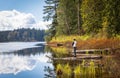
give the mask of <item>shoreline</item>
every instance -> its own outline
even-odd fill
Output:
[[[117,38],[113,39],[115,38],[111,39],[113,38],[109,39],[105,38],[106,39],[102,38],[104,39],[100,38],[102,39],[95,39],[81,40],[77,40],[77,49],[103,49],[107,48],[114,49],[118,49],[120,46],[120,39]],[[58,42],[55,41],[51,42],[47,42],[46,44],[51,47],[62,47],[60,46],[68,48],[72,48],[72,41],[64,42],[59,42],[61,41]]]

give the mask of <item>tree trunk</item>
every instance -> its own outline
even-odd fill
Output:
[[[77,8],[78,10],[77,14],[78,20],[78,33],[80,36],[80,29],[81,31],[80,26],[80,0],[78,0],[78,4]]]
[[[67,29],[67,34],[70,35],[70,29],[67,19],[66,14],[65,16],[65,22]]]

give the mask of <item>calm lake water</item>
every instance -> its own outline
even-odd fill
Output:
[[[25,77],[30,78],[45,78],[47,74],[50,74],[46,71],[44,70],[48,67],[50,67],[51,69],[55,69],[54,68],[53,64],[49,62],[49,59],[45,56],[47,55],[51,56],[51,53],[50,52],[46,52],[44,51],[45,47],[45,42],[8,42],[4,43],[0,43],[0,78],[27,78]],[[39,44],[39,46],[36,46],[36,44]]]
[[[52,59],[47,57],[47,56],[56,58],[65,57],[71,57],[72,55],[69,48],[61,47],[51,47],[51,48],[45,45],[47,43],[43,42],[3,42],[5,43],[0,43],[0,78],[120,78],[120,50],[119,50],[115,52],[94,52],[91,54],[89,55],[101,55],[104,57],[100,59],[87,59],[85,60],[83,59],[79,61],[75,61],[69,60],[71,61],[61,60],[52,60]],[[88,54],[88,52],[84,53],[87,54]]]

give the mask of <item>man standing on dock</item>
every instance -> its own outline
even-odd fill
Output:
[[[76,57],[76,51],[77,47],[75,46],[77,46],[77,42],[75,38],[72,44],[72,46],[74,50],[74,57]]]

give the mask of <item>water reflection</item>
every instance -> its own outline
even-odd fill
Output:
[[[50,59],[46,57],[46,55],[51,56],[51,53],[47,51],[46,53],[45,49],[45,45],[41,44],[37,45],[38,47],[29,48],[21,50],[8,52],[4,52],[0,53],[0,78],[23,78],[27,77],[32,78],[42,78],[47,77],[44,75],[48,73],[44,71],[46,65],[47,66],[48,66],[53,69],[55,68],[53,67],[52,63],[50,63],[51,60]]]
[[[43,44],[45,44],[45,42],[3,42],[3,43],[0,43],[0,52],[13,52],[13,51],[22,50],[22,49],[26,49],[26,48],[35,48],[35,47],[38,47]],[[36,45],[36,44],[40,44],[40,45]],[[36,46],[35,46],[36,45]]]
[[[53,63],[56,69],[55,68],[56,75],[57,73],[57,78],[120,78],[120,69],[119,71],[120,67],[119,68],[120,64],[120,61],[119,63],[120,58],[115,56],[119,54],[115,54],[114,52],[114,56],[111,52],[105,53],[107,52],[102,52],[102,55],[100,52],[96,53],[98,52],[93,52],[93,54],[100,55],[104,56],[103,57],[102,59],[96,59],[98,60],[92,59],[94,60],[90,59],[79,61],[73,60],[75,61],[70,60],[72,61],[62,60],[63,61],[59,60],[54,60]],[[55,48],[57,47],[53,47],[52,50],[54,54],[52,55],[54,55],[53,58],[66,57],[70,57],[69,52],[62,47],[58,48],[60,47]],[[69,54],[67,55],[64,54]]]
[[[56,78],[56,74],[53,69],[48,66],[45,66],[44,69],[45,72],[48,72],[45,74],[45,78]]]
[[[102,59],[93,60],[89,59],[91,60],[86,59],[88,60],[75,61],[75,60],[73,61],[53,60],[49,58],[46,57],[46,55],[54,58],[65,57],[69,57],[71,56],[68,51],[67,48],[62,47],[58,48],[51,48],[46,46],[42,44],[40,44],[36,46],[41,46],[39,47],[29,48],[21,50],[10,52],[6,52],[0,53],[0,78],[26,78],[24,77],[33,78],[119,78],[120,76],[120,66],[119,68],[120,62],[119,63],[120,58],[118,57],[109,57],[112,55],[107,53],[107,54],[103,52],[102,54],[100,53],[93,53],[96,54],[100,54],[104,56]],[[10,75],[13,74],[12,76]],[[5,77],[6,76],[8,77]]]
[[[39,54],[39,55],[44,53],[44,46],[45,48],[44,44],[43,46],[33,48],[29,48],[21,50],[18,50],[10,52],[1,52],[0,54],[3,55],[10,55],[8,54],[16,55],[27,56]]]
[[[103,69],[104,71],[103,70],[104,76],[116,78],[120,78],[120,69],[119,71],[120,67],[120,58],[118,57],[110,57],[112,56],[104,58],[104,61],[102,59],[103,64],[104,63],[104,67]]]
[[[17,56],[8,55],[2,56],[4,55],[0,55],[0,74],[7,74],[11,73],[16,74],[22,71],[28,70],[32,70],[35,66],[37,62],[36,60],[28,57],[19,56],[15,55]]]

